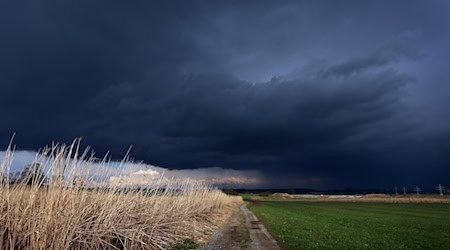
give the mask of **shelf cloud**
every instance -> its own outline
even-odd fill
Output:
[[[69,143],[75,138],[83,137],[82,145],[91,145],[100,156],[110,151],[116,162],[133,144],[132,156],[137,160],[163,168],[145,165],[113,181],[131,182],[150,179],[164,171],[165,177],[186,176],[212,183],[272,187],[380,187],[397,185],[434,185],[450,174],[450,115],[448,111],[450,92],[448,63],[450,36],[450,5],[445,1],[428,2],[420,1],[378,1],[366,2],[350,1],[326,4],[315,1],[258,1],[232,2],[177,1],[169,3],[138,1],[133,4],[109,1],[57,3],[44,1],[12,2],[0,4],[0,114],[0,145],[6,146],[12,134],[16,132],[17,158],[21,165],[40,148],[54,141]]]

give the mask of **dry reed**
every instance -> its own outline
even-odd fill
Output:
[[[176,242],[188,238],[200,241],[205,240],[215,227],[229,215],[230,208],[242,202],[240,198],[226,195],[219,190],[213,187],[187,181],[168,181],[161,178],[152,186],[146,189],[138,189],[124,186],[111,186],[108,181],[108,177],[114,174],[114,168],[104,167],[109,163],[104,159],[99,163],[85,151],[80,154],[77,142],[69,146],[57,145],[47,148],[37,155],[35,162],[39,162],[40,171],[44,172],[45,178],[30,174],[26,179],[15,183],[11,182],[9,170],[14,152],[9,148],[0,167],[0,244],[2,249],[166,249]],[[113,169],[111,173],[93,174],[95,168],[102,169]]]

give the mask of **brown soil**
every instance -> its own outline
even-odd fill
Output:
[[[245,205],[241,206],[241,210],[245,216],[246,220],[246,224],[250,234],[251,242],[250,249],[259,250],[280,250],[280,248],[276,242],[273,238],[268,232],[262,223]]]
[[[247,205],[250,206],[261,206],[262,204],[260,202],[256,201],[252,201]]]
[[[217,230],[208,244],[199,248],[202,250],[239,250],[243,249],[260,250],[278,250],[280,249],[274,239],[270,235],[262,224],[251,211],[247,209],[246,205],[242,205],[241,207],[237,207],[233,210],[233,214],[227,224],[223,227]],[[251,205],[260,205],[259,203]]]
[[[282,199],[284,200],[276,199],[263,199],[259,200],[256,198],[251,204],[259,202],[257,201],[274,202],[364,202],[387,203],[450,203],[450,199],[429,198],[423,197],[425,198],[400,198],[392,197],[390,198],[346,198],[332,199],[328,198],[306,199]]]
[[[215,232],[211,239],[209,243],[200,247],[201,250],[232,250],[249,249],[250,242],[251,240],[247,228],[245,224],[245,218],[241,211],[239,207],[235,207],[231,216],[228,222],[222,227]]]

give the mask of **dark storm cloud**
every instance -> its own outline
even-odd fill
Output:
[[[415,39],[422,34],[417,30],[414,32],[407,32],[398,36],[395,40],[388,42],[365,57],[347,60],[346,62],[333,66],[324,72],[324,77],[332,76],[349,75],[353,73],[358,73],[362,71],[383,66],[397,62],[403,59],[411,59],[416,60],[421,58],[420,52],[415,45]]]
[[[349,1],[345,4],[327,4],[310,1],[278,2],[174,2],[166,4],[151,2],[120,3],[116,2],[95,3],[88,1],[57,3],[31,0],[28,4],[2,3],[0,14],[0,109],[2,116],[0,139],[6,144],[13,132],[19,133],[15,144],[24,149],[37,149],[53,140],[67,142],[80,135],[101,154],[109,150],[119,158],[130,145],[134,145],[133,156],[152,164],[179,169],[213,167],[260,170],[267,178],[266,185],[288,185],[329,187],[387,185],[400,180],[406,185],[419,180],[426,175],[430,183],[449,173],[449,120],[445,118],[449,87],[442,82],[448,79],[438,54],[448,54],[449,49],[441,42],[450,40],[444,32],[449,24],[446,13],[450,8],[444,3],[424,4],[418,1],[405,3]]]

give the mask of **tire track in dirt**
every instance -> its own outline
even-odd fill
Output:
[[[250,249],[259,250],[280,250],[280,248],[275,240],[269,233],[265,227],[262,223],[247,207],[247,205],[242,205],[240,208],[244,215],[246,220],[247,227],[249,231],[251,240]]]
[[[260,250],[280,250],[280,248],[261,222],[257,218],[247,207],[247,203],[243,205],[235,208],[229,221],[226,225],[215,232],[210,242],[206,245],[199,248],[202,250],[239,250],[243,249]]]

